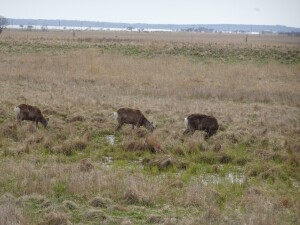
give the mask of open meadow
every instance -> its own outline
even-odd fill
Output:
[[[300,38],[281,35],[248,35],[229,34],[118,32],[96,31],[76,31],[74,37],[72,31],[47,31],[4,30],[0,38],[0,225],[13,224],[29,225],[84,224],[156,224],[173,225],[226,224],[265,225],[300,224]],[[117,125],[112,113],[122,107],[139,108],[149,120],[156,123],[157,128],[152,134],[143,127],[132,130],[130,125],[124,125],[120,131],[114,132]],[[220,125],[217,134],[206,140],[204,132],[198,131],[190,136],[182,134],[185,129],[183,118],[192,113],[200,113],[216,116]],[[46,129],[39,125],[38,130],[30,121],[23,121],[21,127],[17,123],[13,108],[22,103],[38,106],[50,122]]]

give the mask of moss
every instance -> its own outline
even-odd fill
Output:
[[[59,198],[60,197],[64,196],[66,192],[67,184],[65,181],[60,181],[56,182],[53,186],[52,189],[54,193],[55,197]]]

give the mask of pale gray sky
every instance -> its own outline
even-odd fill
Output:
[[[113,22],[144,23],[177,24],[248,24],[283,25],[295,27],[300,27],[300,0],[146,0],[56,0],[0,0],[0,15],[10,18],[35,19],[62,19]]]

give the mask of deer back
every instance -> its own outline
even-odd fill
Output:
[[[143,122],[145,117],[144,116],[141,112],[142,111],[138,110],[127,108],[121,108],[117,111],[118,115],[118,120],[119,120],[124,123],[129,123],[136,124],[138,123],[142,125]]]

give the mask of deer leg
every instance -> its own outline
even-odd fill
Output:
[[[192,131],[190,129],[186,129],[183,133],[184,135],[191,134]]]
[[[189,124],[188,125],[186,129],[183,133],[185,135],[193,134],[195,130],[194,127]]]
[[[124,124],[119,123],[116,129],[116,131],[118,131],[122,128],[120,127]]]
[[[16,121],[17,119],[17,125],[18,123],[21,127],[21,119],[18,115],[17,117]]]
[[[38,128],[38,120],[35,121],[36,128]]]
[[[132,130],[134,130],[134,124],[132,124]]]
[[[216,133],[217,132],[213,129],[208,129],[208,136],[210,137]]]
[[[208,140],[210,136],[209,133],[206,133],[204,137],[204,140]]]
[[[136,124],[137,128],[141,128],[140,127],[142,123],[142,121],[140,119]]]

